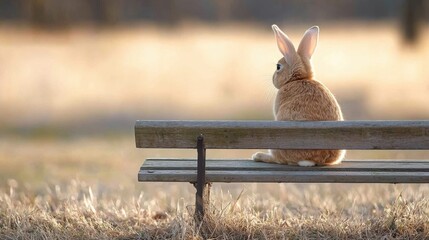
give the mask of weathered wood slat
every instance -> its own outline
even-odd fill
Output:
[[[220,171],[314,171],[318,172],[335,171],[341,171],[345,172],[350,171],[354,172],[361,171],[378,172],[376,171],[397,172],[429,172],[429,161],[423,160],[418,161],[414,160],[347,160],[338,165],[330,166],[305,168],[305,167],[292,166],[277,164],[273,164],[243,159],[225,160],[206,160],[206,170],[209,171],[213,170]],[[147,159],[141,167],[140,170],[196,170],[197,162],[195,159]]]
[[[429,183],[429,172],[353,172],[335,171],[329,172],[323,171],[259,171],[218,171],[215,170],[206,172],[206,182],[285,182],[308,183]],[[196,170],[140,170],[138,177],[138,181],[183,182],[196,182]]]
[[[327,183],[333,182],[350,183],[429,183],[429,161],[395,161],[391,160],[387,161],[346,161],[339,165],[326,167],[313,167],[309,168],[256,162],[249,160],[206,160],[206,177],[208,182],[304,182]],[[196,182],[196,160],[149,159],[143,164],[138,175],[139,181],[183,182]]]
[[[137,121],[135,127],[136,146],[140,148],[196,148],[196,138],[203,133],[206,148],[219,149],[346,149],[429,149],[429,121]]]

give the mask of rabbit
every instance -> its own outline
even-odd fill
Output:
[[[273,76],[273,84],[278,90],[274,105],[274,116],[276,121],[343,121],[343,116],[340,107],[336,99],[326,86],[314,79],[313,69],[310,61],[317,45],[319,34],[319,26],[313,26],[306,31],[299,45],[297,51],[286,34],[280,30],[277,25],[272,25],[278,47],[283,56],[277,63],[277,68]],[[345,150],[290,150],[272,149],[267,153],[258,152],[252,155],[253,161],[303,166],[307,167],[339,164],[345,156]]]

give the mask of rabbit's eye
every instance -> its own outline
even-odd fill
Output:
[[[276,70],[279,71],[282,67],[282,65],[281,64],[277,64],[276,66]]]

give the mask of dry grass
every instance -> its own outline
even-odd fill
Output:
[[[194,200],[194,189],[189,183],[136,183],[137,168],[147,156],[168,156],[196,157],[194,151],[136,150],[130,137],[125,136],[117,138],[36,139],[0,138],[0,180],[0,239],[71,239],[199,239],[203,238],[224,239],[373,239],[427,239],[429,235],[429,185],[345,184],[214,184],[212,195],[211,215],[205,228],[196,227],[192,217]],[[414,158],[427,158],[427,151],[405,152],[386,151],[378,152],[360,152],[350,152],[349,158],[363,157],[374,158],[401,158],[405,155]],[[208,151],[209,157],[249,157],[252,151]]]
[[[429,192],[427,187],[419,186],[408,187],[388,186],[353,186],[352,190],[347,186],[316,185],[304,186],[280,184],[269,188],[270,194],[237,198],[236,194],[219,194],[219,188],[216,192],[208,224],[202,227],[195,226],[192,216],[192,207],[189,202],[174,198],[175,205],[171,208],[154,197],[146,196],[144,190],[138,196],[128,195],[120,191],[115,191],[108,195],[99,190],[95,190],[83,182],[73,181],[63,188],[57,185],[47,187],[37,194],[18,189],[15,182],[9,181],[10,191],[0,193],[0,238],[5,239],[113,239],[199,239],[203,238],[218,239],[391,239],[427,239],[429,235],[429,200],[425,197]],[[280,189],[280,196],[274,193]]]

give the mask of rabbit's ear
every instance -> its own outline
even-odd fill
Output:
[[[299,45],[297,53],[302,57],[307,57],[305,58],[311,59],[312,56],[316,48],[319,36],[319,27],[317,26],[313,26],[306,31]]]
[[[296,51],[294,46],[286,34],[280,30],[278,26],[274,24],[272,27],[273,31],[274,31],[278,47],[280,51],[283,55],[288,65],[291,65],[294,57],[295,57]]]

